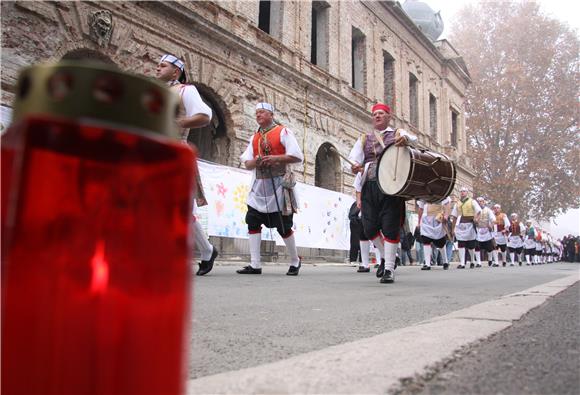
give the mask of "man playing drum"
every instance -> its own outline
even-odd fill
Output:
[[[386,104],[378,103],[371,108],[373,131],[365,134],[358,139],[350,153],[349,159],[352,163],[352,170],[354,174],[365,171],[366,176],[363,180],[361,195],[361,207],[362,221],[365,234],[370,238],[373,244],[380,252],[384,260],[384,268],[380,266],[376,276],[381,276],[380,283],[393,283],[396,254],[400,236],[400,228],[404,220],[405,212],[405,198],[383,194],[379,187],[376,176],[376,171],[378,160],[384,149],[393,143],[398,146],[404,146],[414,142],[418,139],[402,129],[396,131],[389,126],[392,117],[390,108]]]
[[[479,220],[481,209],[477,202],[468,196],[468,190],[465,186],[460,189],[460,200],[458,204],[453,210],[452,215],[455,219],[455,236],[458,242],[458,249],[460,261],[458,268],[463,270],[465,267],[465,263],[466,247],[469,251],[471,263],[469,267],[474,268],[473,258],[474,259],[476,243],[476,237],[475,222]]]
[[[420,229],[424,249],[425,261],[421,270],[431,270],[432,244],[437,248],[441,254],[443,265],[443,269],[447,270],[449,266],[445,245],[448,238],[446,229],[449,216],[449,207],[451,199],[448,197],[439,203],[427,203],[421,200],[417,202],[419,208],[418,217],[418,225]]]

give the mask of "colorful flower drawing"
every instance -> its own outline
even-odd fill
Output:
[[[246,202],[247,200],[247,196],[249,192],[249,188],[247,184],[242,184],[235,187],[233,193],[233,199],[234,207],[243,214],[245,214],[247,210],[247,206]]]
[[[217,189],[217,191],[218,195],[222,195],[223,198],[225,198],[225,195],[228,190],[223,184],[221,181],[220,183],[216,185]]]

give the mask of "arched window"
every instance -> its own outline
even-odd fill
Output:
[[[191,129],[188,136],[188,141],[196,145],[198,152],[198,158],[226,165],[235,165],[230,156],[230,139],[227,132],[228,129],[226,119],[226,114],[223,109],[225,105],[220,105],[221,101],[217,95],[209,88],[199,84],[194,84],[197,88],[200,95],[204,101],[212,110],[212,119],[209,125],[203,128]]]
[[[341,192],[341,174],[340,159],[336,149],[331,143],[325,143],[320,146],[316,156],[315,167],[315,186],[339,192]]]

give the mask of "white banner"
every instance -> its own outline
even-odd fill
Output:
[[[248,231],[245,219],[247,208],[246,201],[250,186],[251,178],[251,172],[244,169],[238,169],[199,160],[198,165],[208,205],[198,209],[197,215],[208,235],[235,238],[248,238]],[[298,182],[294,190],[298,194],[299,212],[293,216],[295,234],[297,246],[302,247],[345,250],[350,249],[350,234],[348,216],[348,211],[354,200],[351,196]],[[283,245],[283,241],[275,229],[270,230],[263,228],[262,235],[263,240],[276,240],[276,244]]]

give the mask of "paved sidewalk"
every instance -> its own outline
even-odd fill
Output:
[[[459,355],[453,359],[438,364],[428,371],[421,377],[406,381],[397,394],[403,395],[420,394],[540,394],[577,395],[580,389],[580,283],[577,283],[525,315],[511,327],[475,345],[468,347]]]

